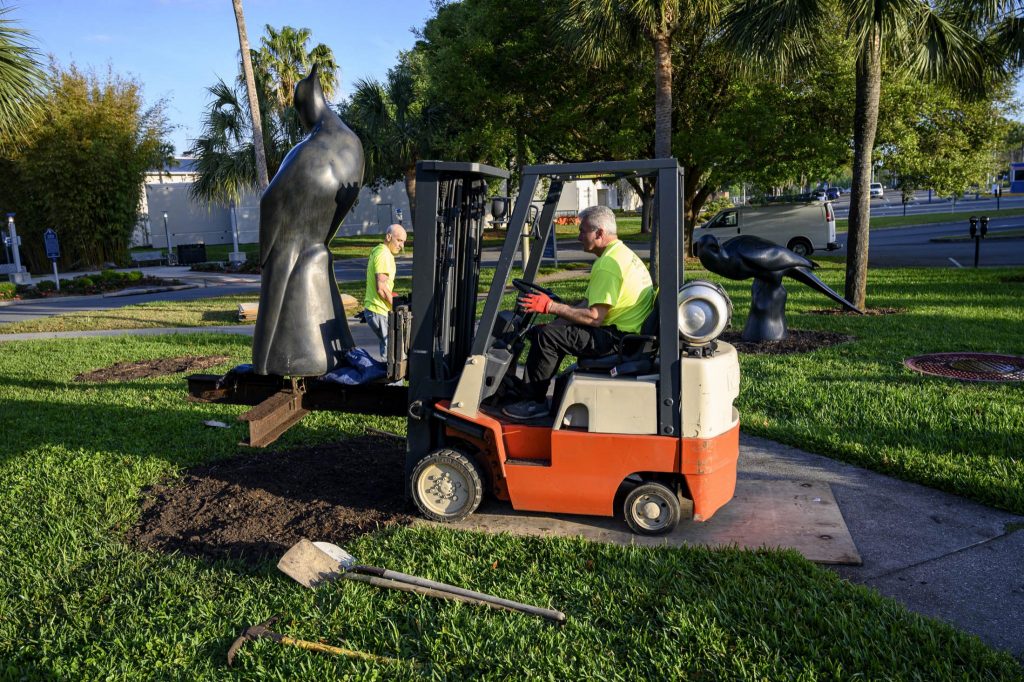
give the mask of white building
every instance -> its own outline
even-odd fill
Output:
[[[231,244],[233,230],[237,229],[239,244],[256,243],[259,237],[259,199],[256,191],[244,193],[237,207],[196,201],[189,194],[190,185],[197,177],[192,157],[177,157],[174,164],[160,171],[152,170],[145,176],[145,187],[140,208],[140,218],[132,237],[131,246],[149,246],[160,249],[181,244]],[[356,204],[345,218],[338,232],[339,236],[382,233],[386,226],[394,222],[400,222],[412,229],[412,217],[403,182],[398,182],[376,190],[363,186]],[[566,183],[556,210],[560,215],[573,214],[589,206],[602,205],[615,209],[631,210],[639,206],[639,197],[625,181],[610,184],[597,181],[576,181]],[[543,201],[546,192],[541,192],[536,200]]]

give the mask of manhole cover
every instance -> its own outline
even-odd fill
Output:
[[[1003,382],[1024,381],[1024,358],[1016,356],[995,354],[959,352],[961,353],[938,353],[907,358],[904,363],[908,368],[921,373],[966,381]]]

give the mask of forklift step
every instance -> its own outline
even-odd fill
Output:
[[[506,466],[526,466],[549,467],[551,466],[551,460],[518,459],[508,458],[505,461]]]

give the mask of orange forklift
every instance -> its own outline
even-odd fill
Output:
[[[491,185],[508,178],[507,171],[475,163],[420,161],[416,170],[415,244],[411,306],[397,306],[391,315],[387,375],[382,381],[344,386],[317,378],[266,376],[235,370],[223,375],[189,376],[190,400],[254,405],[241,419],[249,424],[248,446],[267,446],[313,409],[408,417],[405,475],[409,495],[424,517],[453,522],[474,512],[488,491],[517,510],[611,516],[620,510],[633,532],[652,535],[670,532],[684,515],[704,522],[734,496],[740,419],[732,404],[739,390],[739,367],[735,348],[717,340],[731,318],[731,302],[719,285],[699,279],[683,284],[681,224],[681,170],[674,159],[527,166],[482,313],[478,316],[482,245]],[[624,337],[622,353],[578,362],[561,373],[553,384],[552,416],[528,423],[509,421],[500,411],[509,386],[514,386],[527,335],[537,316],[503,303],[522,236],[547,245],[565,183],[575,180],[655,180],[655,229],[660,237],[661,262],[655,305],[639,334]],[[559,299],[534,281],[545,249],[536,247],[512,284],[520,292],[541,291]],[[539,211],[531,201],[543,181],[549,189]]]
[[[507,235],[480,317],[476,319],[486,183],[508,178],[506,171],[478,164],[427,161],[418,163],[411,324],[408,352],[408,431],[406,469],[409,494],[422,515],[437,521],[458,521],[475,511],[488,491],[517,510],[611,516],[620,510],[633,532],[653,535],[671,532],[686,512],[695,521],[707,520],[734,496],[740,419],[732,404],[739,390],[739,366],[735,348],[717,339],[731,318],[731,302],[718,284],[699,280],[683,283],[681,221],[682,172],[674,159],[525,166],[518,198],[507,226]],[[501,413],[505,390],[515,384],[519,361],[536,315],[502,303],[523,235],[547,245],[565,182],[588,179],[611,183],[628,179],[655,181],[655,230],[660,237],[661,264],[655,306],[639,334],[626,336],[621,354],[581,361],[560,373],[554,384],[551,416],[527,423],[511,421]],[[540,291],[559,299],[534,281],[545,249],[536,247],[512,284],[519,292]],[[531,201],[542,182],[549,188],[539,212]]]

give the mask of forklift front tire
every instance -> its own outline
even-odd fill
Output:
[[[676,493],[662,483],[648,482],[635,487],[627,496],[624,503],[624,517],[631,530],[639,535],[658,535],[670,532],[675,528],[681,518],[681,506]]]
[[[411,492],[414,503],[423,515],[429,519],[441,522],[451,522],[460,520],[473,513],[482,501],[484,487],[481,472],[471,456],[456,450],[444,448],[430,453],[422,458],[414,468],[411,478]]]

